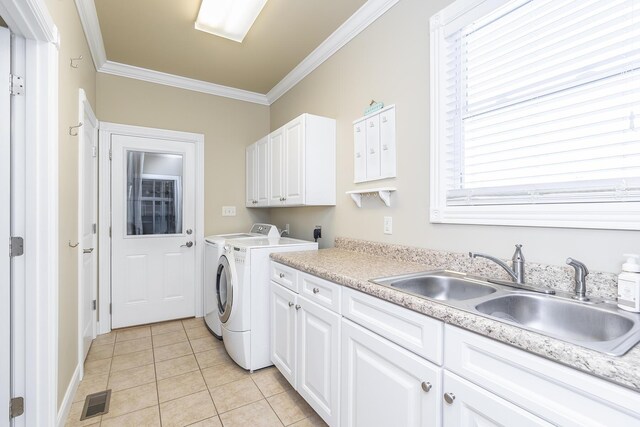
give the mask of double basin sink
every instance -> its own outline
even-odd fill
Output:
[[[640,315],[619,310],[615,304],[604,302],[580,302],[567,297],[555,296],[517,289],[495,283],[482,278],[445,270],[374,279],[371,282],[403,291],[423,298],[435,300],[450,306],[482,316],[510,324],[551,337],[614,356],[620,356],[640,342]]]

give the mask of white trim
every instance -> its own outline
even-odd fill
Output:
[[[125,64],[108,61],[97,70],[102,73],[125,77],[168,86],[234,99],[264,105],[269,105],[266,95],[257,93],[194,79],[179,76]]]
[[[87,40],[95,67],[98,71],[107,61],[107,58],[96,9],[95,4],[93,0],[75,0],[75,2],[83,29]]]
[[[115,134],[151,138],[164,139],[194,143],[196,150],[196,196],[195,257],[196,280],[195,289],[195,315],[199,317],[203,316],[204,310],[203,286],[204,282],[203,260],[204,252],[204,135],[202,134],[126,125],[104,122],[100,122],[99,141],[99,190],[101,195],[111,195],[111,165],[109,155],[111,136]],[[110,197],[101,196],[99,200],[99,283],[104,284],[100,286],[99,305],[100,314],[99,327],[99,333],[103,334],[111,331],[111,316],[109,309],[111,302],[111,239],[109,235],[111,220],[111,206]]]
[[[375,21],[398,2],[400,0],[369,0],[302,61],[266,94],[269,104],[273,103],[307,76]]]
[[[57,416],[56,426],[60,427],[64,426],[68,417],[71,407],[73,403],[73,399],[79,386],[81,374],[82,367],[82,363],[78,363],[66,391]]]
[[[49,42],[59,45],[59,34],[54,22],[49,13],[44,0],[0,0],[0,14],[3,18],[12,32],[25,38],[45,42]]]
[[[93,0],[75,0],[78,11],[97,71],[103,73],[145,81],[213,95],[269,106],[292,88],[396,4],[400,0],[369,0],[291,71],[265,95],[258,93],[143,68],[106,60],[105,49]]]

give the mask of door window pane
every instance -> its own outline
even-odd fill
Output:
[[[127,201],[127,235],[182,234],[182,203],[183,187],[182,183],[183,167],[183,156],[178,154],[156,153],[133,151],[127,151],[127,189],[126,193]]]

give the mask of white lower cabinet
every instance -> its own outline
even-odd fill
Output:
[[[320,306],[306,298],[295,293],[272,281],[270,302],[271,310],[271,360],[281,373],[325,422],[331,426],[339,426],[340,360],[340,315]]]
[[[553,425],[512,404],[488,391],[445,370],[443,386],[443,427],[507,427],[511,426],[526,427],[549,427]]]
[[[385,339],[343,318],[342,323],[342,359],[341,426],[346,427],[379,427],[393,426],[416,427],[441,426],[441,407],[440,403],[441,385],[441,368],[429,362]]]

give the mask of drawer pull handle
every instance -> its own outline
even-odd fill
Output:
[[[288,302],[289,307],[291,307],[295,304],[293,302]]]
[[[455,399],[455,395],[452,393],[445,393],[444,396],[444,401],[445,399],[446,403],[451,404],[453,403]]]
[[[296,304],[295,307],[296,310],[298,310],[302,307],[298,304]]]
[[[285,276],[285,274],[283,273],[279,273],[279,277],[282,278],[286,277]]]
[[[423,390],[423,391],[428,392],[432,389],[432,384],[429,382],[423,382],[422,381],[421,386]]]
[[[318,288],[313,288],[313,293],[316,294],[320,292],[320,289]]]

